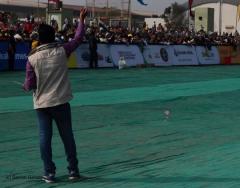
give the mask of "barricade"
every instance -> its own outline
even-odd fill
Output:
[[[30,42],[17,42],[16,45],[16,51],[15,56],[14,69],[17,70],[25,70],[27,60],[28,56],[29,53],[31,49],[30,46]]]
[[[199,63],[197,57],[195,46],[179,45],[173,45],[172,47],[173,53],[171,53],[172,57],[171,58],[172,60],[172,64],[175,65],[179,66],[180,65],[199,65]]]
[[[0,70],[7,70],[8,68],[8,50],[9,42],[7,41],[0,41]]]
[[[84,43],[80,45],[71,55],[68,62],[68,67],[71,68],[87,68],[89,67],[90,55],[89,48],[88,44]],[[113,64],[111,60],[110,51],[110,46],[107,44],[98,44],[98,67],[113,67]]]
[[[232,47],[230,46],[218,46],[217,48],[219,53],[220,59],[220,63],[223,64],[229,64],[233,63],[231,61]]]
[[[135,44],[125,45],[127,44],[98,44],[98,63],[99,67],[118,67],[118,62],[121,56],[125,58],[126,64],[130,67],[134,66],[141,67],[150,67],[146,65],[163,66],[170,66],[193,65],[205,65],[228,64],[240,64],[240,48],[234,48],[231,46],[214,46],[208,47],[202,46],[180,45],[145,45],[141,51],[139,46]],[[72,54],[69,59],[68,64],[68,68],[88,68],[90,56],[88,43],[82,43]],[[24,70],[26,65],[27,57],[30,50],[30,42],[20,42],[16,44],[15,62],[14,65],[14,70]],[[8,70],[8,51],[9,41],[0,41],[0,70]]]
[[[171,46],[167,45],[148,45],[144,48],[143,55],[146,63],[155,65],[156,66],[171,66],[173,61],[172,49]]]
[[[240,64],[240,47],[239,46],[235,48],[231,47],[231,64]]]
[[[120,58],[120,57],[124,57],[124,59],[126,62],[127,66],[136,66],[140,64],[144,64],[144,59],[142,54],[138,46],[136,45],[127,45],[121,44],[117,45],[117,44],[115,45],[110,45],[110,53],[112,61],[115,66],[118,66],[118,62]]]
[[[196,52],[199,64],[202,65],[209,65],[220,64],[220,58],[218,48],[217,50],[216,46],[207,47],[205,46],[196,46],[195,49],[196,47]]]

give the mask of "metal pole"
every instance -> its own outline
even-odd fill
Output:
[[[219,12],[220,10],[219,15],[219,33],[221,36],[222,32],[222,0],[220,0],[220,3]]]
[[[190,31],[190,21],[191,17],[190,14],[191,10],[189,10],[188,13],[188,28]]]
[[[85,5],[87,9],[90,8],[92,6],[89,7],[89,1],[87,0],[85,1]],[[92,18],[92,11],[89,11],[89,15],[90,13],[89,17]]]
[[[108,20],[109,18],[109,1],[107,0],[106,3],[107,7],[106,5],[107,10],[106,11],[106,16]]]
[[[93,1],[92,14],[94,20],[95,16],[95,0],[93,0]]]
[[[39,0],[38,1],[38,6],[37,13],[38,19],[37,20],[39,23],[40,19],[40,15],[39,10],[40,6],[39,2],[40,4]]]
[[[131,0],[129,0],[128,5],[128,28],[131,32],[132,25],[132,21],[131,8]]]
[[[121,16],[120,18],[121,22],[123,18],[123,14],[124,4],[124,0],[121,0]]]
[[[237,2],[236,16],[236,21],[235,25],[236,23],[235,27],[235,31],[237,31],[238,24],[239,18],[239,12],[240,14],[239,10],[240,12],[239,7],[240,9],[239,5],[240,7],[239,2],[239,0]]]

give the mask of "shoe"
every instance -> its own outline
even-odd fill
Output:
[[[42,180],[43,180],[47,183],[54,183],[55,181],[55,174],[51,173],[48,174],[43,176],[42,175]]]
[[[69,176],[69,180],[77,180],[82,179],[82,176],[80,176],[79,171],[70,171]]]

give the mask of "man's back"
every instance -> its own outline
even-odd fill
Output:
[[[52,48],[48,49],[37,52],[29,57],[29,61],[34,70],[36,74],[37,82],[37,88],[34,94],[34,108],[43,108],[47,107],[54,106],[65,103],[72,99],[72,95],[70,83],[68,76],[67,59],[65,51],[63,47],[57,47]],[[45,45],[39,46],[41,47]]]

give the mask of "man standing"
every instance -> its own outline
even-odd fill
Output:
[[[55,43],[55,31],[53,27],[45,24],[40,25],[38,30],[40,46],[39,46],[30,53],[26,67],[26,78],[23,86],[26,91],[34,90],[33,96],[34,106],[36,110],[39,122],[40,140],[40,149],[41,155],[44,165],[44,171],[43,180],[48,183],[53,183],[55,180],[55,172],[56,168],[54,163],[52,160],[52,151],[51,144],[53,127],[52,126],[52,121],[55,121],[60,135],[64,145],[68,163],[69,177],[70,180],[80,179],[81,177],[79,173],[78,164],[75,142],[72,129],[71,111],[69,101],[73,98],[72,95],[68,74],[67,59],[74,50],[78,47],[82,40],[84,33],[84,21],[87,14],[87,9],[82,9],[80,12],[80,21],[74,39],[67,43],[62,45],[58,43]]]
[[[97,68],[98,66],[98,60],[97,45],[98,40],[97,39],[95,35],[95,31],[93,27],[92,29],[89,37],[89,42],[90,58],[90,68]]]
[[[9,71],[13,71],[14,69],[15,60],[16,46],[16,41],[14,37],[14,32],[15,31],[11,30],[9,32],[10,37],[9,39],[8,54],[8,65]]]

